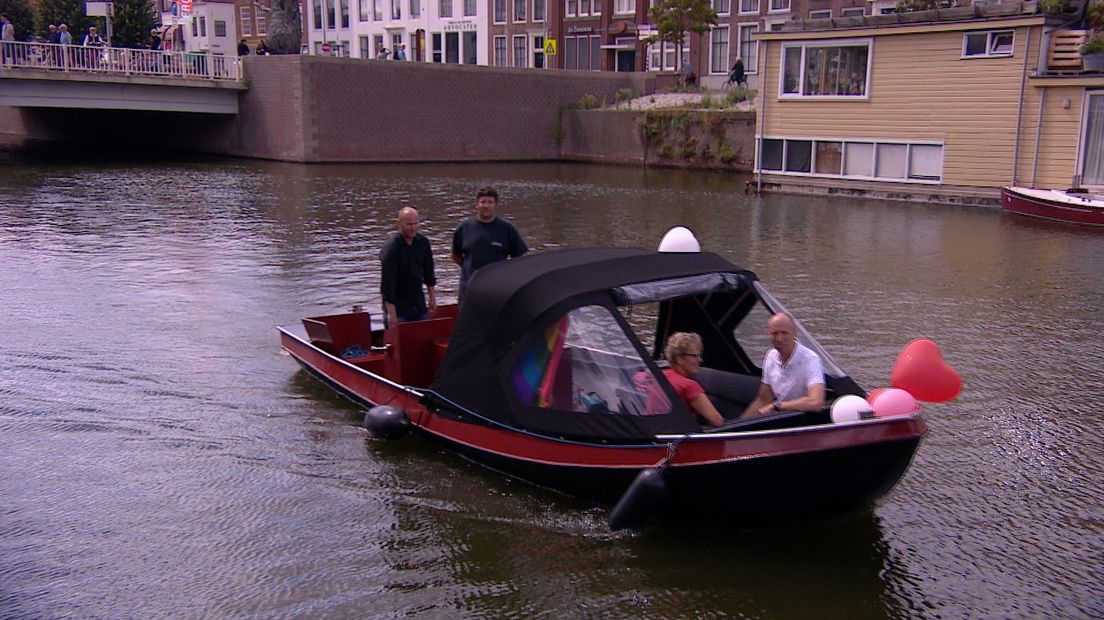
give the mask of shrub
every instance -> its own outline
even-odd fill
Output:
[[[1083,55],[1098,54],[1104,54],[1104,36],[1098,36],[1100,35],[1094,37],[1087,42],[1080,48],[1080,53]]]
[[[583,109],[592,109],[596,108],[600,105],[596,96],[592,94],[585,94],[581,96],[578,102],[579,107]]]
[[[725,103],[729,106],[733,106],[743,101],[754,99],[756,92],[744,86],[740,86],[729,90],[725,93]]]

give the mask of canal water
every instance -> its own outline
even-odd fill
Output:
[[[220,617],[635,618],[1088,618],[1104,616],[1104,380],[1104,232],[1003,216],[998,210],[829,198],[744,195],[744,177],[711,173],[547,164],[312,166],[232,160],[93,162],[0,161],[0,573],[0,618]],[[653,247],[669,226],[688,225],[705,247],[755,271],[866,388],[885,385],[896,354],[912,337],[932,338],[966,384],[957,402],[926,407],[930,431],[902,483],[874,507],[821,522],[750,530],[709,525],[610,533],[605,509],[505,479],[414,437],[388,443],[367,437],[358,410],[303,373],[279,348],[275,325],[361,303],[378,305],[378,252],[402,203],[417,205],[435,249],[442,298],[455,297],[458,270],[446,259],[451,230],[473,207],[475,189],[491,182],[501,191],[500,214],[514,221],[534,251],[596,245]]]

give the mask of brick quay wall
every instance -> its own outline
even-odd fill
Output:
[[[249,89],[241,94],[237,116],[98,110],[0,108],[0,141],[17,147],[37,143],[94,142],[104,146],[173,149],[234,156],[301,162],[399,162],[527,160],[558,160],[564,136],[560,111],[585,95],[612,102],[623,88],[640,95],[654,91],[654,76],[640,73],[541,71],[489,67],[304,56],[253,56],[243,59]]]

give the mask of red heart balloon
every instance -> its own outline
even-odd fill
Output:
[[[926,339],[914,339],[903,348],[897,358],[890,377],[890,383],[895,387],[905,390],[921,401],[940,403],[952,400],[960,393],[962,386],[961,378],[955,370],[944,361],[940,349],[933,341]]]

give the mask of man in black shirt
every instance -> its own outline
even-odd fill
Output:
[[[484,187],[477,191],[476,216],[466,219],[458,226],[453,235],[452,254],[453,261],[462,268],[459,295],[459,300],[463,299],[467,284],[475,271],[486,264],[518,257],[526,253],[528,249],[524,241],[514,226],[509,222],[496,216],[498,193],[493,187]]]
[[[382,275],[381,291],[388,326],[403,322],[428,319],[429,311],[437,309],[434,289],[436,282],[432,251],[428,238],[419,233],[418,211],[411,207],[403,207],[398,214],[398,231],[381,250]],[[422,290],[423,284],[428,292],[428,305]]]

